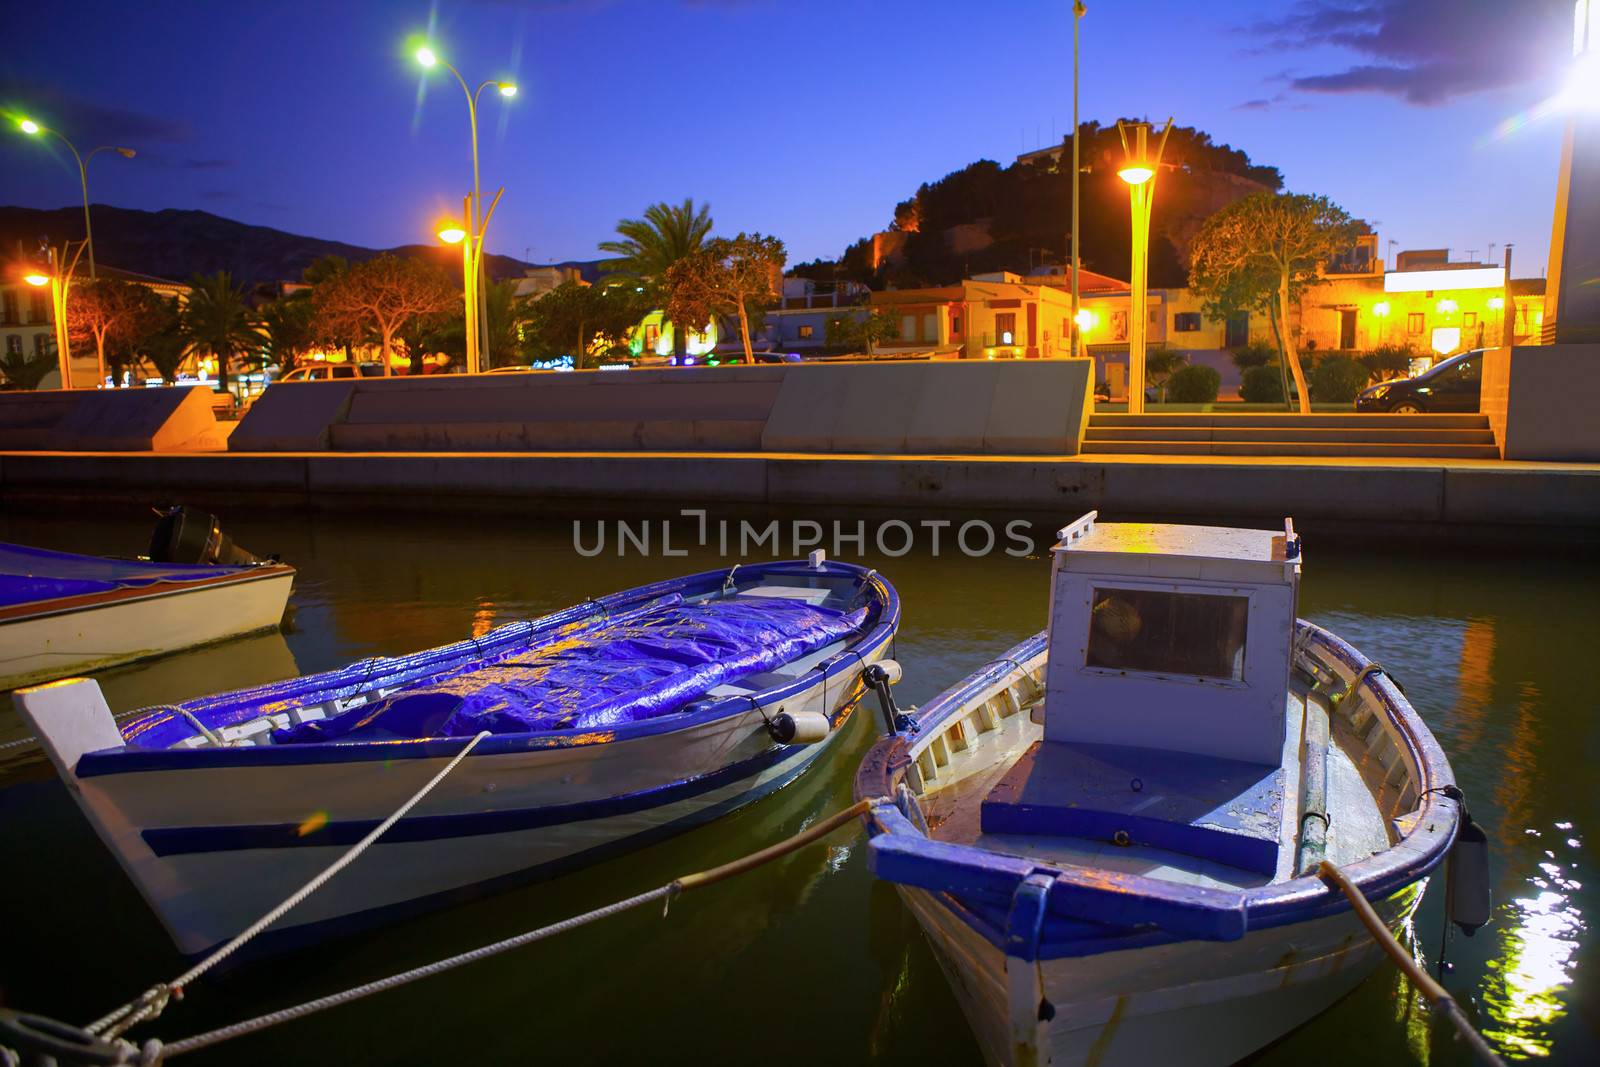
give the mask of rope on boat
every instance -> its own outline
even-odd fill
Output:
[[[159,1015],[173,996],[181,997],[185,988],[304,900],[355,860],[449,775],[482,740],[491,735],[487,730],[474,736],[453,759],[380,824],[325,869],[231,940],[173,980],[155,985],[139,997],[85,1027],[88,1033],[114,1039],[139,1022]]]
[[[873,804],[884,802],[884,797],[859,802],[782,841],[719,866],[703,871],[687,874],[657,888],[521,934],[362,985],[167,1044],[147,1040],[140,1063],[153,1064],[363,998],[509,951],[659,900],[666,905],[679,894],[744,874],[828,835],[845,824],[867,814]]]
[[[113,716],[115,722],[120,723],[130,719],[162,711],[181,711],[175,705],[155,705],[138,708]],[[0,751],[27,745],[36,745],[40,744],[38,736],[29,736],[0,743]]]
[[[1451,1022],[1479,1062],[1494,1067],[1505,1067],[1503,1061],[1466,1018],[1459,1004],[1417,961],[1397,940],[1359,888],[1335,865],[1324,859],[1317,868],[1318,877],[1338,888],[1349,901],[1355,913],[1377,942],[1436,1011]]]

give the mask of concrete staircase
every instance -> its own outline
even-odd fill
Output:
[[[1084,454],[1376,457],[1412,457],[1495,460],[1499,454],[1486,417],[1479,414],[1173,414],[1142,414],[1107,413],[1091,415],[1082,448]]]

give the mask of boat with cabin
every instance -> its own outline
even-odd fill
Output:
[[[1296,617],[1302,552],[1291,522],[1278,531],[1141,523],[1101,523],[1092,512],[1061,531],[1053,552],[1049,625],[915,712],[889,712],[889,730],[862,761],[855,785],[857,800],[871,800],[869,866],[894,886],[923,929],[990,1064],[1227,1064],[1249,1055],[1324,1010],[1371,973],[1382,953],[1344,895],[1317,874],[1340,870],[1395,931],[1412,917],[1431,873],[1451,856],[1450,915],[1469,932],[1489,917],[1484,836],[1468,821],[1445,754],[1392,678],[1337,635]]]
[[[95,682],[81,680],[19,691],[14,699],[88,819],[184,953],[197,954],[238,934],[389,819],[404,812],[361,856],[263,935],[281,948],[536,878],[552,876],[653,843],[738,809],[792,782],[828,752],[866,689],[862,673],[889,652],[901,615],[893,586],[871,570],[825,559],[819,551],[808,560],[748,564],[645,585],[443,647],[162,707],[117,725]],[[404,807],[436,776],[434,786],[411,810]]]

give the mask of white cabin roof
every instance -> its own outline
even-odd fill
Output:
[[[1093,512],[1062,530],[1062,539],[1053,547],[1060,569],[1112,575],[1289,584],[1300,561],[1298,541],[1289,524],[1279,531],[1158,523],[1099,523]]]

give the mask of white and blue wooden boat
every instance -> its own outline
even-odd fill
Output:
[[[295,575],[293,567],[274,561],[254,561],[228,565],[106,558],[0,543],[0,690],[137,661],[276,627],[282,620]]]
[[[94,682],[62,683],[18,692],[16,699],[81,808],[183,951],[194,954],[237,934],[377,826],[483,731],[488,731],[457,768],[365,854],[266,933],[283,947],[480,891],[561,873],[667,837],[739,808],[795,780],[829,748],[864,692],[863,669],[887,654],[899,623],[899,599],[885,579],[861,567],[823,560],[749,564],[635,588],[453,645],[167,707],[116,726]]]
[[[1393,929],[1408,923],[1430,874],[1450,853],[1464,815],[1445,754],[1393,682],[1339,637],[1295,617],[1301,552],[1290,523],[1280,532],[1153,524],[1097,524],[1093,512],[1066,529],[1054,550],[1050,628],[1014,648],[914,713],[873,748],[857,772],[857,799],[882,798],[868,816],[871,868],[896,887],[925,932],[990,1064],[1227,1064],[1249,1055],[1326,1008],[1369,974],[1381,954],[1343,896],[1314,875],[1323,858],[1338,865]],[[1469,929],[1487,919],[1487,879],[1480,852],[1462,859],[1457,921]]]

